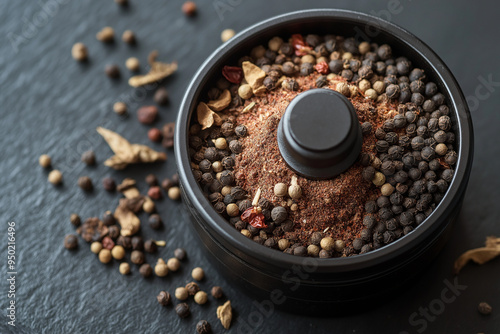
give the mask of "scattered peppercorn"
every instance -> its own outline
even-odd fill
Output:
[[[162,135],[161,131],[157,128],[151,128],[148,132],[148,138],[153,142],[160,142],[162,139]]]
[[[160,292],[157,296],[157,300],[160,305],[165,306],[169,305],[171,301],[171,298],[170,293],[169,293],[165,291],[160,291]]]
[[[127,107],[125,103],[121,102],[115,102],[113,106],[113,111],[119,115],[124,115],[127,111]]]
[[[95,165],[96,161],[94,152],[92,150],[88,150],[83,153],[81,157],[81,161],[85,163],[86,165],[90,166]]]
[[[76,227],[80,226],[81,222],[80,216],[75,213],[72,213],[70,216],[70,221],[72,225]]]
[[[143,106],[137,110],[137,116],[139,121],[143,124],[151,124],[156,120],[158,112],[158,110],[156,106]]]
[[[83,190],[88,192],[93,190],[93,185],[91,179],[87,176],[83,176],[78,178],[78,186]]]
[[[96,241],[92,243],[90,247],[91,252],[95,254],[99,254],[99,253],[102,249],[103,248],[101,242],[97,241]]]
[[[184,249],[180,248],[176,248],[174,251],[174,254],[175,258],[181,261],[185,259],[186,257],[186,251]]]
[[[118,245],[116,245],[112,248],[111,253],[112,257],[117,260],[120,260],[124,258],[125,254],[125,250],[122,246]]]
[[[135,57],[131,57],[126,60],[125,65],[127,69],[133,72],[135,72],[139,71],[140,67],[140,63],[138,59]]]
[[[213,286],[211,290],[211,294],[214,298],[218,299],[222,298],[223,294],[222,288],[218,286]]]
[[[181,196],[180,192],[180,188],[176,186],[175,187],[171,187],[168,191],[168,197],[173,200],[179,200]]]
[[[78,239],[75,235],[71,234],[68,234],[64,239],[64,247],[67,249],[72,250],[77,248],[78,246]]]
[[[185,287],[189,295],[192,296],[196,295],[197,292],[201,290],[200,289],[197,283],[193,282],[189,282],[191,283],[187,283]]]
[[[48,181],[53,184],[56,185],[57,185],[61,184],[62,180],[62,174],[59,170],[55,169],[51,171],[48,176]]]
[[[140,251],[136,250],[133,250],[131,254],[131,262],[137,265],[139,265],[143,264],[145,260],[144,253]]]
[[[145,242],[144,243],[144,250],[149,253],[154,253],[158,250],[157,245],[155,241],[151,239],[150,239]]]
[[[232,29],[224,29],[221,34],[221,38],[222,42],[225,42],[232,38],[235,34],[235,31]]]
[[[42,154],[39,158],[39,165],[44,168],[47,168],[51,166],[51,160],[50,156],[46,154]]]
[[[151,277],[153,273],[153,270],[150,264],[145,263],[143,264],[142,264],[139,270],[140,274],[144,277],[147,278]]]
[[[207,293],[203,291],[199,291],[194,295],[194,299],[197,304],[201,305],[205,304],[208,300]]]
[[[123,275],[128,275],[130,272],[130,265],[126,262],[121,262],[119,266],[119,272]]]
[[[72,48],[71,53],[73,58],[78,61],[82,62],[87,60],[88,56],[88,51],[86,46],[82,43],[75,43]]]
[[[190,312],[188,304],[184,303],[178,303],[180,304],[176,305],[175,310],[177,314],[180,318],[185,318],[189,316],[190,314]]]
[[[186,1],[182,6],[182,10],[185,15],[189,17],[195,16],[197,12],[197,8],[196,4],[192,1]]]
[[[200,320],[196,325],[196,329],[198,334],[210,334],[212,333],[211,326],[206,320]]]
[[[185,300],[187,299],[189,295],[187,289],[184,287],[177,287],[175,291],[175,297],[179,300]]]
[[[100,41],[107,43],[112,43],[114,40],[114,29],[110,27],[104,27],[103,29],[96,34],[96,38]]]
[[[193,269],[191,273],[192,278],[198,281],[199,281],[203,280],[204,276],[204,271],[201,267],[197,267]]]
[[[485,302],[481,302],[478,306],[478,310],[481,314],[486,315],[490,315],[492,311],[492,307],[487,303]]]
[[[178,270],[180,267],[180,263],[178,259],[176,258],[171,258],[167,261],[167,265],[168,269],[174,272]]]
[[[125,30],[122,35],[122,41],[123,41],[128,44],[133,45],[136,43],[136,38],[134,33],[130,30]]]
[[[154,187],[150,187],[147,194],[148,194],[149,197],[155,200],[158,200],[162,198],[162,194],[161,190],[159,186],[152,186]]]
[[[110,262],[112,259],[111,251],[109,249],[103,248],[99,251],[98,257],[100,261],[101,262],[106,264]]]
[[[167,276],[168,272],[168,267],[164,260],[160,258],[157,260],[157,264],[156,264],[154,269],[155,273],[158,277],[163,277]]]

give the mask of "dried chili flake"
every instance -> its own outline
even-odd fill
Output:
[[[321,74],[325,75],[328,74],[329,70],[329,67],[327,63],[323,61],[318,63],[314,66],[315,70]]]
[[[239,84],[242,80],[243,76],[243,71],[240,67],[230,66],[224,66],[222,70],[222,73],[225,78],[230,82],[235,84]]]
[[[252,226],[256,228],[265,228],[269,227],[265,224],[265,218],[261,211],[262,210],[258,207],[251,207],[246,210],[245,210],[241,216],[242,221],[244,221],[248,223]]]
[[[304,40],[302,35],[298,34],[294,34],[291,38],[291,43],[295,50],[295,54],[298,56],[303,56],[309,54],[309,53],[313,49],[309,46],[307,44]]]

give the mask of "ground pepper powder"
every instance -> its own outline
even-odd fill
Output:
[[[355,238],[359,237],[362,228],[364,206],[367,201],[376,199],[380,194],[378,189],[370,182],[363,180],[361,172],[363,167],[357,162],[338,177],[327,180],[310,180],[297,175],[287,166],[280,153],[277,142],[277,130],[279,121],[293,98],[302,92],[315,87],[315,83],[320,74],[315,73],[305,77],[297,77],[300,91],[289,91],[279,87],[263,96],[249,99],[248,104],[255,101],[256,105],[250,113],[240,113],[245,106],[239,107],[235,113],[237,123],[245,125],[249,135],[241,139],[244,151],[236,157],[235,176],[237,185],[253,194],[261,187],[262,195],[275,205],[288,206],[287,201],[274,195],[274,185],[278,183],[289,184],[292,176],[297,176],[299,184],[303,192],[301,198],[297,200],[298,210],[289,212],[289,219],[295,223],[293,231],[285,233],[283,237],[307,245],[312,233],[321,232],[335,239],[344,240],[346,246],[350,246]],[[368,121],[376,128],[396,113],[397,104],[386,101],[376,102],[359,95],[349,99],[355,108],[360,123]],[[364,136],[362,152],[375,153],[375,136],[373,132]],[[335,90],[338,83],[346,81],[340,78],[337,82],[331,81],[324,88]]]

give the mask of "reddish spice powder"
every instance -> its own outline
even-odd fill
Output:
[[[315,81],[319,74],[315,73],[305,77],[296,78],[301,88],[296,93],[279,87],[263,96],[250,98],[247,103],[255,102],[256,106],[248,113],[240,113],[245,106],[238,108],[235,113],[238,124],[244,124],[248,130],[248,136],[242,139],[243,152],[236,157],[235,173],[236,183],[252,195],[261,187],[263,197],[268,199],[275,205],[288,207],[289,217],[295,224],[292,232],[285,232],[283,237],[307,245],[311,234],[316,231],[323,232],[325,236],[343,240],[347,246],[351,246],[353,240],[359,236],[363,227],[362,223],[365,202],[378,198],[380,191],[372,183],[364,180],[361,173],[363,167],[357,162],[341,175],[329,180],[309,180],[299,176],[289,169],[280,154],[277,142],[277,130],[279,122],[291,100],[299,93],[315,87]],[[357,97],[349,98],[357,113],[360,123],[367,121],[371,122],[375,130],[387,119],[396,113],[397,104],[384,100],[377,102],[367,99],[360,93]],[[299,209],[293,212],[289,209],[290,202],[274,195],[273,188],[276,183],[282,182],[289,185],[293,175],[298,177],[298,183],[302,189],[302,197],[295,201]],[[376,154],[375,145],[376,139],[373,132],[364,136],[362,152]],[[340,77],[337,82],[330,82],[328,88],[335,89],[337,83],[344,81]]]

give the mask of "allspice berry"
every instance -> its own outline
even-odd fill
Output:
[[[294,176],[293,175],[290,187],[288,189],[288,193],[291,199],[297,199],[301,197],[302,195],[302,190],[300,186],[298,184],[297,178]]]
[[[120,260],[124,258],[125,256],[125,249],[120,245],[116,245],[112,248],[111,253],[112,257],[117,260]]]
[[[176,258],[171,258],[167,261],[167,265],[168,269],[174,272],[178,270],[180,267],[180,263],[178,259]]]
[[[77,248],[78,246],[78,239],[75,235],[71,234],[68,234],[64,239],[64,247],[67,249],[72,250]]]
[[[252,97],[253,96],[253,92],[251,86],[247,84],[242,84],[238,89],[238,94],[242,99],[246,100]]]
[[[226,42],[227,41],[233,37],[234,37],[235,33],[236,32],[232,29],[224,29],[221,34],[221,38],[222,42]]]
[[[322,239],[321,238],[320,244],[321,248],[329,251],[330,250],[334,249],[334,244],[335,244],[334,240],[330,237],[326,237]]]
[[[59,185],[62,181],[62,174],[59,170],[55,169],[51,171],[48,176],[48,181],[53,184],[55,185]]]
[[[191,274],[192,278],[198,281],[199,281],[203,280],[204,276],[204,271],[201,267],[197,267],[193,269]]]
[[[171,187],[168,191],[168,197],[173,200],[179,200],[181,196],[180,193],[180,188],[178,187]]]
[[[39,158],[39,165],[44,168],[47,168],[51,166],[51,160],[50,156],[46,154],[42,154]]]
[[[139,265],[143,264],[145,260],[144,253],[140,251],[136,250],[133,250],[131,254],[131,262],[135,264]]]
[[[184,287],[177,287],[175,291],[175,297],[179,300],[185,300],[189,297],[187,289]]]
[[[110,262],[112,259],[111,251],[109,249],[103,248],[102,248],[99,253],[98,257],[100,261],[100,262],[105,263],[105,264]]]
[[[88,176],[83,176],[78,178],[78,186],[83,190],[88,192],[93,190],[93,186],[92,181]]]
[[[96,34],[96,38],[100,41],[107,43],[110,43],[114,41],[114,32],[113,28],[109,27],[104,27],[103,29]]]
[[[127,69],[133,72],[137,72],[140,68],[140,63],[137,57],[131,57],[126,60],[125,65]]]
[[[159,277],[164,277],[168,275],[168,267],[164,260],[160,258],[159,258],[156,265],[155,266],[154,270],[156,275]]]
[[[140,274],[144,277],[147,278],[152,276],[153,272],[152,266],[147,263],[143,263],[145,264],[142,264],[139,270]]]
[[[70,216],[70,221],[72,225],[76,227],[80,226],[81,222],[80,216],[75,213],[72,213]]]
[[[128,44],[134,45],[136,42],[135,34],[130,30],[125,30],[122,35],[122,41],[123,41]]]
[[[288,192],[287,185],[283,183],[277,183],[274,187],[274,194],[279,197],[285,197]]]
[[[130,265],[126,262],[121,262],[119,266],[119,271],[122,275],[126,275],[130,273]]]
[[[95,254],[99,254],[99,253],[103,247],[101,242],[97,241],[96,241],[92,243],[90,247],[91,252]]]
[[[113,111],[119,115],[122,115],[126,113],[127,111],[127,107],[125,103],[121,102],[115,102],[113,106]]]
[[[223,292],[222,288],[218,286],[214,286],[213,288],[212,286],[211,292],[212,296],[217,299],[222,298],[223,294]]]
[[[335,240],[334,246],[334,250],[339,253],[343,251],[345,247],[345,244],[343,240]]]
[[[86,46],[82,43],[75,43],[72,48],[71,53],[73,58],[78,61],[82,61],[80,62],[87,60],[88,56],[88,51]]]
[[[202,305],[206,303],[208,299],[207,293],[203,291],[199,291],[195,294],[194,299],[194,300],[197,304]]]

